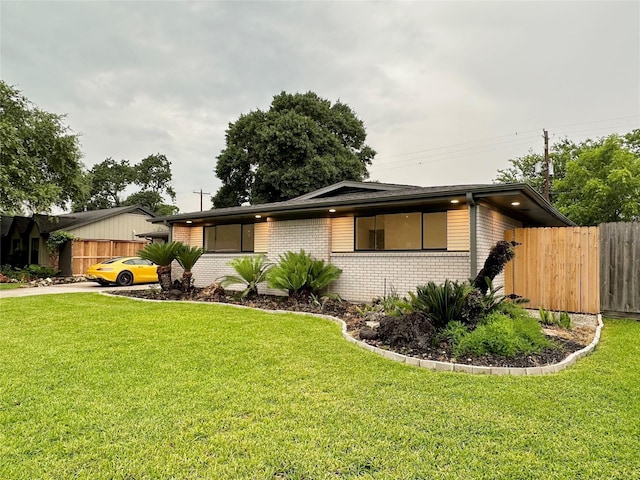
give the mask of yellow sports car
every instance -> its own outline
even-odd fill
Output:
[[[87,269],[86,274],[87,279],[98,283],[102,286],[114,283],[120,286],[126,286],[141,283],[149,283],[158,282],[157,271],[157,265],[147,260],[137,257],[117,257],[102,262],[98,264],[93,265]]]

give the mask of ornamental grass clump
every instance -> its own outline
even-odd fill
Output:
[[[287,291],[290,297],[299,298],[309,298],[312,294],[316,295],[330,284],[338,279],[342,271],[336,266],[314,258],[303,250],[299,252],[287,252],[279,256],[279,262],[267,274],[268,287]]]

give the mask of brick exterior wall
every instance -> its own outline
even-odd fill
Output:
[[[470,274],[469,261],[470,257],[468,252],[359,252],[355,253],[335,253],[331,255],[331,262],[344,271],[337,282],[331,286],[331,291],[339,293],[344,299],[355,301],[369,301],[375,297],[391,293],[392,289],[401,296],[406,295],[408,291],[415,291],[416,286],[432,281],[440,283],[446,279],[463,281],[467,280]]]
[[[331,262],[343,270],[340,279],[331,287],[331,291],[338,293],[346,300],[359,301],[369,301],[374,297],[390,293],[393,288],[400,296],[429,281],[440,283],[446,279],[462,281],[467,280],[471,273],[469,252],[359,252],[331,253],[331,222],[329,218],[276,221],[269,219],[268,248],[267,256],[273,262],[277,262],[279,255],[288,251],[298,251],[302,249],[316,258]],[[487,255],[496,242],[503,239],[505,230],[523,226],[520,222],[493,210],[484,205],[479,205],[477,209],[478,270],[482,267]],[[202,287],[209,285],[221,276],[234,273],[233,269],[226,264],[233,259],[247,254],[217,254],[209,253],[202,256],[193,269],[195,286]],[[173,226],[172,239],[202,246],[202,228]],[[173,270],[174,279],[182,275],[182,269],[175,263]],[[261,293],[283,293],[267,289],[265,285],[260,286]],[[504,279],[502,274],[495,279],[495,286],[503,285]]]
[[[505,230],[522,227],[522,223],[499,212],[492,210],[485,205],[479,205],[477,209],[477,271],[480,271],[491,249],[499,241],[505,238],[504,234]],[[500,273],[494,280],[493,283],[495,287],[504,286],[504,274]]]

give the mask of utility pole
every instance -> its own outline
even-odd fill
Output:
[[[210,197],[211,193],[209,192],[203,192],[203,190],[201,188],[200,191],[193,191],[194,194],[199,194],[200,196],[200,211],[203,211],[203,195],[209,195]]]
[[[548,201],[550,201],[550,193],[549,162],[549,144],[548,131],[545,129],[543,129],[544,149],[544,160],[545,168],[544,173],[545,177],[544,178],[544,198]]]

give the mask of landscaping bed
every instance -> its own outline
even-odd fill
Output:
[[[329,315],[343,320],[347,326],[347,330],[354,338],[380,348],[391,350],[406,355],[422,359],[480,366],[509,367],[532,367],[549,365],[560,362],[570,354],[583,348],[592,341],[595,329],[587,326],[578,326],[571,329],[564,329],[553,326],[546,326],[543,330],[544,335],[553,342],[553,348],[549,348],[537,353],[519,354],[509,357],[488,354],[479,356],[475,355],[465,355],[459,358],[454,355],[452,346],[447,340],[433,344],[393,347],[375,339],[361,339],[360,330],[366,327],[367,317],[364,313],[367,309],[364,304],[356,304],[330,298],[300,300],[284,296],[260,295],[252,298],[238,299],[226,293],[213,293],[211,287],[206,288],[194,288],[188,293],[173,290],[165,292],[153,289],[120,291],[112,293],[117,295],[152,300],[176,300],[226,303],[267,310],[279,310]]]

